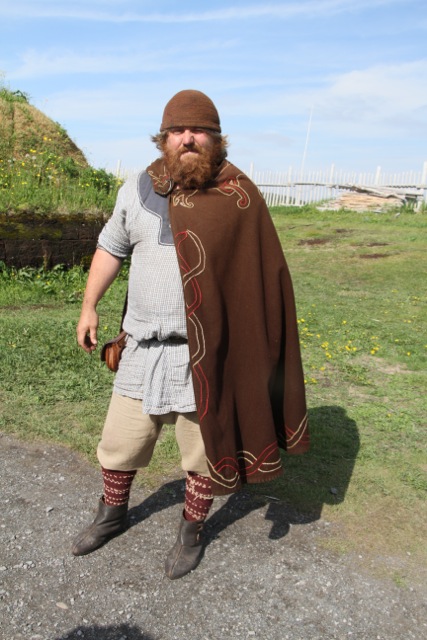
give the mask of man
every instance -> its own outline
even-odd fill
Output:
[[[132,253],[127,310],[123,326],[128,335],[115,381],[112,397],[97,454],[103,472],[104,490],[94,522],[77,537],[72,550],[75,555],[88,554],[125,529],[130,488],[137,469],[148,465],[163,423],[174,423],[186,479],[185,502],[177,539],[166,559],[166,576],[175,580],[195,568],[201,558],[203,525],[215,496],[236,492],[243,483],[268,481],[282,474],[279,446],[291,453],[301,453],[309,447],[304,386],[292,284],[279,241],[264,200],[253,183],[243,173],[227,161],[227,140],[222,136],[218,112],[212,101],[200,91],[184,90],[175,95],[166,105],[159,134],[152,139],[163,154],[142,173],[126,182],[120,190],[113,214],[101,233],[88,278],[77,334],[80,346],[89,353],[96,349],[98,320],[97,304],[118,273],[123,259]]]

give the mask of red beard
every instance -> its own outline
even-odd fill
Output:
[[[200,189],[210,181],[215,175],[222,158],[221,144],[215,141],[213,147],[209,149],[202,147],[196,143],[192,143],[191,147],[175,150],[168,149],[165,143],[163,150],[163,156],[171,177],[180,188],[185,189]]]

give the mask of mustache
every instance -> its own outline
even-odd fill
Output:
[[[195,141],[194,143],[188,144],[177,150],[178,156],[180,157],[186,153],[191,152],[201,154],[203,154],[204,149],[197,143]]]

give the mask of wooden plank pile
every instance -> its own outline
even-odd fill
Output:
[[[329,202],[324,208],[335,210],[344,209],[363,212],[364,211],[386,211],[392,209],[398,208],[406,204],[412,204],[416,210],[422,203],[423,192],[416,190],[408,191],[400,188],[382,187],[378,186],[372,187],[346,184],[344,185],[334,185],[334,188],[344,190],[337,198]]]

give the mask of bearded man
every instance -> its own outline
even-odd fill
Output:
[[[162,155],[137,176],[131,177],[120,189],[113,215],[102,230],[91,266],[77,330],[78,344],[89,354],[97,347],[98,303],[119,272],[123,259],[131,255],[127,310],[122,324],[128,336],[116,376],[111,401],[97,452],[103,476],[103,491],[95,520],[75,540],[72,551],[75,556],[89,554],[126,529],[128,503],[132,481],[138,469],[148,465],[163,424],[174,424],[183,469],[186,473],[185,501],[176,541],[166,557],[165,572],[170,579],[180,578],[198,566],[203,550],[203,526],[215,496],[236,492],[245,483],[269,481],[283,474],[279,447],[291,453],[302,453],[308,449],[307,417],[293,288],[280,243],[263,198],[249,178],[227,160],[227,140],[221,134],[220,118],[213,102],[203,92],[185,89],[174,96],[166,105],[159,134],[152,138]]]

